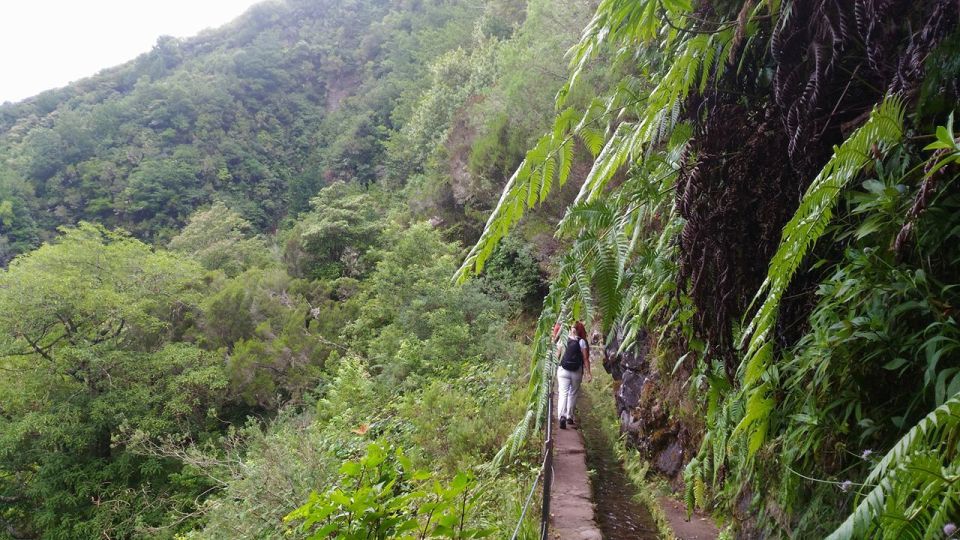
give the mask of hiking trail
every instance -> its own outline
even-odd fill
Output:
[[[550,537],[561,540],[603,540],[595,518],[595,508],[592,498],[591,485],[587,470],[584,440],[579,430],[570,428],[564,429],[557,428],[554,433],[554,452],[553,483],[551,493],[551,516]]]
[[[610,444],[600,431],[590,413],[579,416],[577,425],[564,430],[554,425],[554,454],[549,537],[555,540],[654,540],[660,537],[656,524],[648,509],[634,498],[637,489],[630,481]],[[690,521],[686,521],[685,509],[670,497],[657,497],[659,504],[673,531],[674,537],[683,540],[711,540],[717,538],[718,530],[709,518],[696,514]],[[589,397],[582,393],[579,408],[583,412],[592,406]]]

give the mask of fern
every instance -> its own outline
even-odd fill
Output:
[[[662,22],[656,13],[658,0],[604,0],[598,5],[595,16],[588,25],[580,42],[570,50],[572,75],[569,83],[560,93],[558,101],[562,102],[569,90],[592,59],[603,50],[605,42],[610,41],[635,44],[653,42],[657,40],[663,28]],[[681,17],[688,11],[690,6],[674,5],[668,16]],[[670,39],[674,37],[676,33],[670,33]]]
[[[523,215],[526,208],[531,208],[546,199],[554,188],[561,186],[566,182],[572,168],[574,135],[571,131],[578,116],[572,109],[567,109],[556,117],[552,132],[545,134],[531,150],[527,152],[525,158],[509,179],[496,206],[489,217],[480,238],[471,250],[454,277],[459,282],[465,281],[472,272],[479,273],[499,242]],[[578,125],[590,124],[593,113],[591,109],[581,117]]]
[[[705,22],[691,16],[692,6],[688,0],[602,0],[580,43],[571,50],[571,77],[556,99],[559,111],[552,130],[539,140],[510,177],[476,244],[472,247],[455,277],[460,282],[481,271],[498,243],[530,209],[547,200],[570,177],[577,141],[594,156],[593,164],[582,185],[576,201],[557,228],[559,237],[573,238],[573,245],[562,259],[538,325],[531,368],[531,382],[528,412],[542,411],[549,381],[546,337],[554,321],[561,317],[591,319],[598,313],[605,331],[618,322],[627,330],[620,347],[632,347],[641,329],[669,305],[675,313],[674,323],[689,319],[693,309],[676,295],[676,238],[683,225],[673,208],[672,191],[681,157],[693,132],[691,125],[680,122],[684,102],[692,92],[704,90],[715,70],[729,63],[737,33],[736,24],[711,25],[707,32],[679,31],[675,25],[692,27]],[[652,87],[629,78],[606,95],[592,100],[582,113],[565,106],[565,98],[590,60],[613,43],[620,47],[615,54],[624,62],[635,62],[638,50],[666,52],[664,64],[647,66]],[[526,415],[499,461],[516,451],[516,443],[540,414]],[[626,181],[610,197],[609,188],[612,178],[627,167]],[[747,16],[748,21],[767,8],[776,13],[775,3],[762,1]],[[745,24],[742,31],[752,35],[756,24]]]
[[[898,538],[907,537],[938,538],[942,536],[942,527],[960,509],[960,464],[957,460],[957,440],[960,433],[960,394],[956,394],[948,401],[931,412],[908,431],[875,466],[865,481],[865,485],[871,488],[846,520],[829,536],[827,540],[841,540],[870,537]]]
[[[754,303],[762,299],[762,303],[743,333],[741,346],[748,345],[742,366],[743,382],[748,393],[747,412],[737,427],[737,433],[748,433],[750,454],[755,453],[765,438],[772,404],[769,397],[770,384],[762,381],[773,356],[773,344],[770,339],[780,301],[809,249],[823,233],[832,216],[832,211],[842,191],[873,159],[873,152],[887,150],[902,139],[904,112],[903,102],[899,97],[891,96],[875,107],[866,123],[858,129],[840,146],[835,148],[832,157],[813,181],[802,199],[797,212],[784,228],[778,249],[770,263],[767,276],[756,295]]]
[[[694,486],[698,468],[700,464],[698,458],[694,458],[688,463],[683,472],[684,492],[684,501],[686,506],[687,520],[689,520],[692,515],[696,505],[696,498]]]
[[[708,508],[707,495],[707,487],[702,474],[697,474],[694,479],[694,496],[696,507],[704,510]]]
[[[686,24],[691,9],[688,2],[680,0],[665,2],[658,0],[603,0],[580,42],[572,51],[572,74],[565,90],[558,96],[557,105],[562,108],[567,93],[585,66],[608,40],[647,46],[676,52],[651,91],[639,93],[631,84],[619,85],[604,99],[595,99],[583,114],[566,107],[556,118],[553,129],[538,141],[509,179],[496,206],[488,219],[480,238],[470,251],[455,277],[462,282],[472,273],[482,272],[485,263],[498,243],[521,218],[526,210],[547,199],[556,185],[563,185],[571,171],[573,143],[578,138],[596,159],[581,188],[577,202],[590,202],[603,193],[611,178],[626,164],[650,158],[653,149],[672,139],[673,131],[678,125],[682,104],[693,90],[703,90],[712,72],[729,61],[736,32],[732,25],[706,33],[678,32],[668,25],[665,33],[661,15],[679,24]],[[617,125],[609,137],[603,133],[606,125]],[[619,122],[623,116],[637,117],[637,122]],[[760,2],[750,17],[756,16],[765,2]],[[747,25],[750,32],[755,32],[754,25]]]
[[[528,439],[532,430],[539,431],[545,418],[552,377],[552,372],[556,365],[553,357],[554,351],[551,337],[553,324],[560,315],[561,290],[553,286],[544,301],[544,306],[538,321],[533,341],[533,350],[530,363],[530,380],[527,391],[527,408],[524,415],[491,462],[492,467],[498,468],[515,457]]]
[[[508,437],[503,445],[492,460],[492,466],[499,469],[509,459],[513,458],[519,451],[523,444],[529,438],[530,427],[534,420],[535,411],[529,409]]]
[[[636,126],[625,123],[619,125],[612,136],[603,147],[586,178],[577,197],[577,201],[592,201],[601,193],[607,182],[621,167],[630,156],[630,148],[626,143],[631,132]]]

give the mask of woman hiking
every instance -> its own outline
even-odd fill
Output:
[[[573,423],[573,414],[579,389],[584,372],[587,374],[587,382],[592,381],[592,376],[589,359],[589,350],[586,340],[586,331],[582,322],[577,321],[571,328],[564,345],[560,346],[558,353],[560,361],[557,373],[558,387],[558,414],[561,429],[565,429],[568,423]],[[559,333],[559,325],[554,328],[554,338]]]

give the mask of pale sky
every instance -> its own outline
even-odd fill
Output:
[[[48,89],[59,87],[94,74],[103,69],[123,63],[152,48],[159,36],[189,37],[204,29],[218,27],[232,20],[260,0],[0,0],[0,102],[21,100]]]

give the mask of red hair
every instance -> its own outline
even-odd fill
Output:
[[[587,340],[587,335],[585,327],[582,321],[577,321],[574,326],[576,333],[580,339]]]

